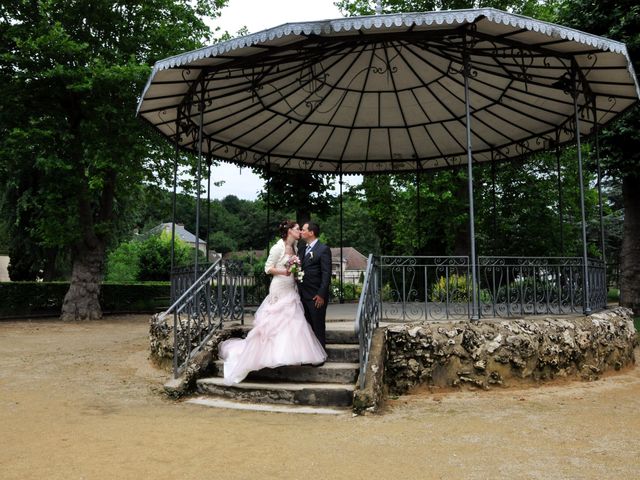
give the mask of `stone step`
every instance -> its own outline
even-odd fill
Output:
[[[325,337],[327,344],[350,344],[359,345],[359,340],[353,328],[353,323],[348,323],[349,328],[332,328],[331,324],[327,324],[327,327]]]
[[[185,403],[195,404],[208,407],[238,410],[266,412],[303,414],[330,415],[352,415],[352,409],[348,407],[324,407],[296,405],[288,405],[265,403],[259,403],[243,401],[237,401],[228,399],[202,396],[187,400]]]
[[[328,355],[327,362],[334,362],[359,363],[359,344],[327,344],[325,349]]]
[[[316,406],[329,407],[346,407],[352,405],[352,398],[355,385],[328,383],[287,383],[246,381],[230,386],[225,385],[221,377],[211,377],[197,380],[197,391],[201,394],[211,394],[215,396],[261,403]]]
[[[353,322],[328,322],[325,335],[326,345],[335,344],[340,344],[359,345],[359,341],[358,337],[355,333]],[[243,325],[229,323],[225,328],[238,328],[247,332],[251,330],[252,326],[251,324]]]
[[[303,365],[284,366],[275,368],[266,368],[250,373],[247,378],[249,381],[256,380],[267,380],[283,382],[301,382],[324,383],[343,383],[352,384],[356,382],[359,369],[359,363],[351,363],[327,362],[321,366]],[[217,359],[216,364],[218,377],[223,377],[223,362]]]

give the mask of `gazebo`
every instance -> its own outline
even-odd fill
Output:
[[[197,153],[199,179],[203,161],[220,160],[270,171],[299,170],[337,175],[416,172],[418,182],[422,173],[437,169],[466,168],[468,177],[470,252],[465,257],[370,257],[357,316],[364,362],[372,329],[385,314],[403,319],[460,316],[471,319],[519,314],[589,312],[606,306],[605,261],[588,258],[582,185],[582,257],[561,258],[513,258],[483,257],[476,251],[473,180],[473,165],[514,159],[572,142],[577,146],[579,176],[582,180],[581,137],[590,135],[638,101],[640,90],[624,44],[564,27],[489,8],[468,10],[382,15],[288,24],[158,61],[137,105],[139,117],[176,145],[175,178],[180,151]],[[223,318],[241,308],[231,300],[238,296],[223,289],[223,267],[218,262],[204,271],[196,265],[192,282],[165,315],[174,314],[174,332],[187,332],[182,340],[176,339],[175,372],[221,323]],[[391,293],[385,295],[385,286],[391,285]]]

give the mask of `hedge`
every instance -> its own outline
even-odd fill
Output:
[[[69,282],[0,282],[0,318],[10,318],[34,316],[56,316],[60,314],[64,297],[69,288]],[[147,283],[126,284],[104,283],[101,288],[100,303],[102,307],[103,313],[146,313],[158,311],[169,306],[170,288],[170,282],[145,282]]]

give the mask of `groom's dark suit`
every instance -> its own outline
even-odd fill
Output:
[[[317,241],[313,246],[310,252],[305,254],[305,250],[301,249],[302,257],[301,264],[304,275],[303,281],[298,286],[299,291],[306,317],[320,343],[325,347],[325,323],[326,311],[329,298],[329,290],[331,278],[331,269],[332,265],[331,252],[329,247]],[[316,308],[313,298],[316,294],[320,296],[326,301],[322,307]]]

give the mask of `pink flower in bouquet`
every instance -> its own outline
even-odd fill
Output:
[[[303,282],[304,273],[301,267],[301,262],[298,256],[291,256],[285,265],[287,269],[299,282]]]

